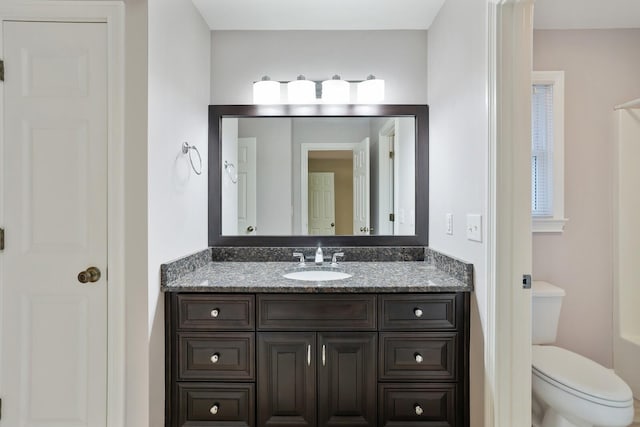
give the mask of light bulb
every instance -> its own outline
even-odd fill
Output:
[[[280,83],[277,81],[272,81],[268,76],[264,76],[260,81],[254,82],[253,87],[253,100],[254,104],[275,104],[280,103]]]
[[[385,87],[384,80],[376,79],[374,75],[369,75],[365,81],[358,83],[357,88],[357,93],[358,103],[379,103],[384,100],[385,92]]]

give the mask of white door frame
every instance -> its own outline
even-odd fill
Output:
[[[308,159],[309,151],[353,151],[358,147],[359,143],[301,143],[301,186],[300,190],[301,196],[301,235],[308,235]]]
[[[391,222],[389,219],[389,214],[396,214],[397,198],[398,191],[395,190],[398,182],[395,151],[396,153],[395,141],[397,122],[397,118],[391,118],[381,128],[378,135],[379,140],[378,147],[378,158],[374,160],[378,161],[378,181],[379,199],[377,208],[378,212],[378,224],[375,225],[379,234],[397,234],[398,222]],[[380,176],[386,176],[386,181],[384,191],[380,182]],[[391,176],[389,163],[394,163],[393,176]],[[394,156],[390,159],[387,151],[393,152]],[[387,150],[382,152],[382,146]],[[393,209],[388,210],[390,204]],[[384,222],[385,227],[381,227]]]
[[[109,1],[77,1],[72,3],[52,0],[46,3],[25,1],[20,4],[0,5],[0,23],[7,21],[28,21],[101,22],[107,24],[108,86],[108,155],[108,175],[107,179],[108,191],[108,259],[107,272],[108,276],[107,317],[107,423],[107,427],[121,427],[125,425],[125,262],[124,172],[125,168],[124,153],[124,8],[123,2]],[[0,58],[4,57],[3,48],[2,31],[0,31]],[[0,128],[4,127],[2,121],[4,103],[0,103]],[[0,82],[0,99],[4,99],[4,86]],[[0,270],[4,267],[0,256]],[[0,203],[4,199],[0,193]],[[0,217],[0,225],[5,220]],[[5,64],[6,69],[12,64]]]
[[[533,0],[488,0],[488,39],[489,161],[488,188],[487,297],[487,308],[485,350],[485,425],[499,427],[520,427],[531,426],[531,292],[522,289],[522,274],[531,274],[530,157],[530,77],[532,66],[532,40]]]

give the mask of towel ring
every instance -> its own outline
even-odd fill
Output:
[[[229,162],[225,160],[224,163],[224,168],[230,179],[232,183],[236,184],[238,181],[238,176],[236,172],[236,169],[233,163]]]
[[[199,151],[196,146],[190,145],[187,142],[183,142],[182,147],[182,154],[188,154],[190,163],[193,170],[197,175],[201,175],[202,171],[202,159]],[[192,149],[197,154],[199,162],[199,168],[195,167],[191,153]]]

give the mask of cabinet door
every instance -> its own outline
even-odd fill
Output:
[[[258,399],[258,425],[262,427],[316,427],[316,375],[315,346],[316,334],[311,332],[283,332],[281,333],[258,333],[258,371],[257,375]]]
[[[342,426],[376,426],[376,364],[377,334],[365,332],[351,333],[318,333],[318,423],[319,427]]]

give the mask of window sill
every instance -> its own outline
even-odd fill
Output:
[[[532,218],[532,233],[562,233],[564,228],[565,224],[568,220],[567,218]]]

